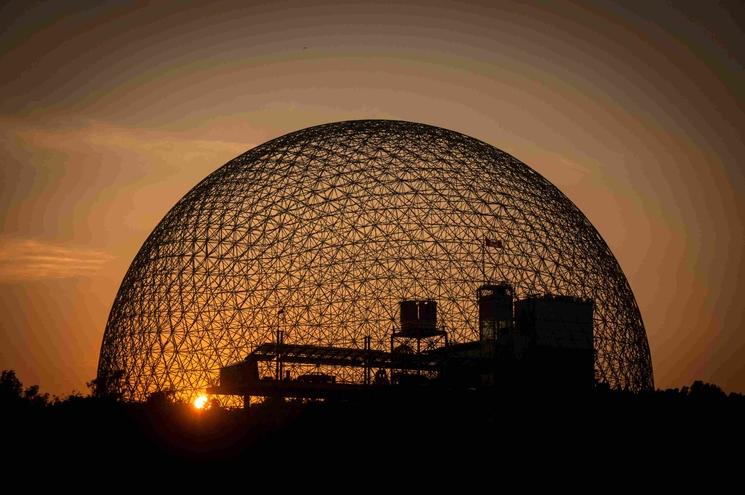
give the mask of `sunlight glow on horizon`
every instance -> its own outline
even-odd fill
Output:
[[[209,400],[207,395],[205,394],[200,394],[194,399],[193,404],[194,408],[198,410],[202,410],[206,409]]]

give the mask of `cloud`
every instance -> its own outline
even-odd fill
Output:
[[[68,247],[58,244],[29,239],[2,239],[0,243],[0,281],[20,281],[58,279],[90,276],[98,272],[105,263],[111,260],[112,256],[101,251],[72,247]]]
[[[57,121],[41,123],[19,118],[10,118],[0,115],[0,127],[5,133],[24,145],[24,149],[45,149],[61,153],[65,156],[95,156],[97,166],[101,166],[100,157],[119,157],[123,152],[126,156],[141,155],[150,166],[172,164],[172,168],[181,169],[184,163],[199,163],[206,160],[209,166],[214,166],[213,157],[219,154],[230,158],[259,143],[239,142],[222,139],[210,139],[198,138],[187,132],[170,132],[147,129],[116,126],[103,121],[79,120],[67,121],[61,124]],[[110,159],[106,164],[111,165]]]

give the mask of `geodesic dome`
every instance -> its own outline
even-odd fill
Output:
[[[653,388],[650,354],[641,315],[624,274],[601,236],[573,203],[542,176],[512,156],[478,140],[444,129],[410,122],[367,120],[320,125],[279,137],[238,156],[200,182],[173,207],[146,240],[126,274],[114,302],[105,331],[99,361],[98,378],[119,374],[125,398],[140,400],[156,390],[173,390],[186,399],[215,382],[220,367],[241,360],[259,344],[273,341],[277,327],[285,329],[285,343],[362,347],[365,336],[371,337],[372,347],[385,351],[401,298],[437,299],[439,321],[447,327],[452,342],[478,339],[478,314],[474,290],[486,279],[512,283],[517,296],[560,293],[594,300],[595,379],[615,387],[637,390]]]

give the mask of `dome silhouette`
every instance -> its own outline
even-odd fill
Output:
[[[360,347],[369,335],[373,349],[385,349],[401,298],[434,299],[438,304],[438,320],[447,327],[451,343],[478,339],[478,312],[474,291],[485,279],[511,283],[517,297],[555,293],[594,300],[595,379],[616,388],[642,390],[654,387],[650,354],[641,314],[625,276],[605,242],[581,211],[551,183],[514,157],[474,138],[433,126],[399,121],[364,120],[325,124],[290,133],[256,147],[228,162],[196,185],[165,216],[143,244],[124,277],[109,316],[99,357],[98,378],[112,387],[110,377],[115,376],[126,400],[144,400],[151,392],[168,390],[188,399],[215,382],[220,367],[241,360],[258,345],[273,341],[276,329],[282,325],[285,342],[329,346]],[[492,239],[498,246],[484,249],[485,239]]]

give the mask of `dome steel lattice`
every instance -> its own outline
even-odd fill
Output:
[[[594,299],[595,378],[614,387],[638,390],[653,388],[651,359],[641,315],[624,274],[601,236],[573,203],[542,176],[512,156],[478,140],[446,129],[408,122],[369,120],[320,125],[279,137],[238,156],[200,182],[173,207],[146,240],[126,274],[114,302],[105,331],[98,366],[99,379],[119,373],[125,399],[141,400],[154,391],[173,390],[186,399],[215,382],[220,367],[241,360],[260,343],[272,342],[278,325],[285,329],[285,343],[362,347],[364,336],[372,337],[372,348],[386,349],[401,298],[437,299],[439,320],[447,326],[452,342],[478,339],[478,315],[474,291],[485,278],[512,283],[517,297],[549,293]],[[485,238],[500,240],[501,248],[482,248]]]

